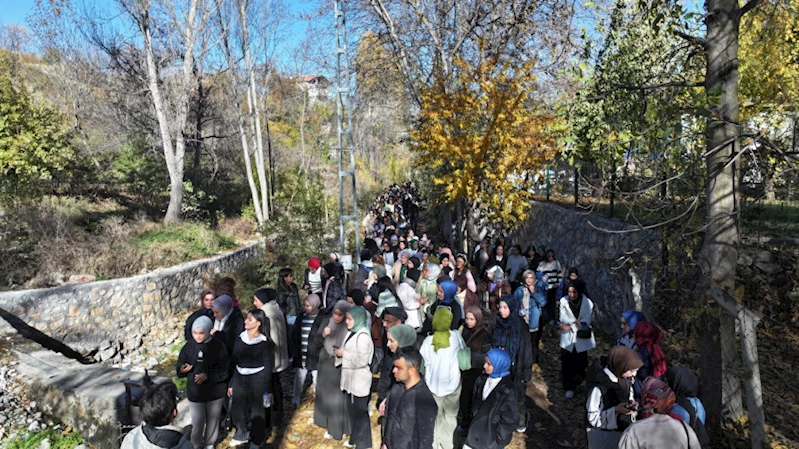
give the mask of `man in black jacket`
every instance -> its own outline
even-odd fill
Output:
[[[398,349],[393,371],[397,382],[390,390],[385,407],[381,412],[387,419],[381,449],[427,449],[432,447],[435,422],[438,407],[431,393],[421,377],[419,370],[422,363],[422,356],[416,348],[410,346]]]

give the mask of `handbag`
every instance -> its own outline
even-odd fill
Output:
[[[467,347],[468,348],[463,348],[457,351],[458,364],[461,371],[466,371],[472,369],[472,357],[471,350]]]
[[[588,449],[618,449],[619,444],[622,434],[620,431],[612,431],[595,428],[587,428]]]
[[[374,351],[372,360],[370,364],[370,370],[372,374],[376,374],[380,373],[382,365],[384,354],[383,348],[375,348]]]
[[[593,337],[592,329],[587,323],[581,322],[582,327],[578,330],[577,329],[576,336],[578,338],[585,339],[589,339]]]

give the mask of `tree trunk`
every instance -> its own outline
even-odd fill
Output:
[[[255,144],[253,149],[255,153],[255,162],[261,194],[261,208],[264,220],[268,221],[270,217],[268,191],[264,160],[263,141],[260,112],[256,88],[255,73],[255,69],[251,54],[251,48],[249,30],[247,20],[246,3],[242,0],[237,1],[240,20],[243,52],[247,71],[247,78],[248,86],[247,95],[249,111],[250,125],[252,129],[255,140]]]
[[[714,284],[728,291],[734,291],[739,241],[734,159],[737,154],[739,130],[738,79],[738,35],[740,22],[738,0],[706,0],[708,15],[706,19],[707,32],[706,43],[707,68],[705,89],[709,93],[721,93],[720,103],[709,105],[711,112],[706,125],[707,150],[706,215],[707,226],[699,261],[703,271],[702,290],[706,292]],[[720,319],[708,319],[702,326],[702,367],[703,400],[707,409],[708,428],[716,433],[720,430],[722,413],[734,419],[742,415],[740,382],[729,367],[736,353],[734,319],[723,313]]]

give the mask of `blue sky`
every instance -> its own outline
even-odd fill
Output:
[[[320,45],[330,46],[330,48],[319,48],[319,50],[330,55],[329,62],[334,61],[334,50],[333,46],[334,26],[332,7],[332,1],[329,15],[313,18],[309,20],[299,19],[300,16],[305,17],[314,16],[316,2],[312,0],[284,0],[290,9],[290,14],[297,19],[291,21],[284,32],[284,36],[277,57],[284,70],[291,72],[299,69],[293,57],[298,52],[294,49],[299,46],[305,38],[310,23],[322,29],[324,33],[327,29],[331,35],[317,40]],[[36,0],[0,0],[0,25],[11,24],[20,24],[27,27],[26,17],[34,12]],[[90,0],[91,2],[101,6],[106,5],[112,6],[113,0]],[[328,71],[326,69],[312,69],[316,64],[305,64],[306,71],[312,72],[316,70]]]

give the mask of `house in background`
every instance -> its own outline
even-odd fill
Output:
[[[299,88],[308,93],[309,101],[312,104],[318,101],[328,101],[328,92],[332,83],[325,77],[320,75],[303,75],[305,76],[300,76],[295,79]]]

